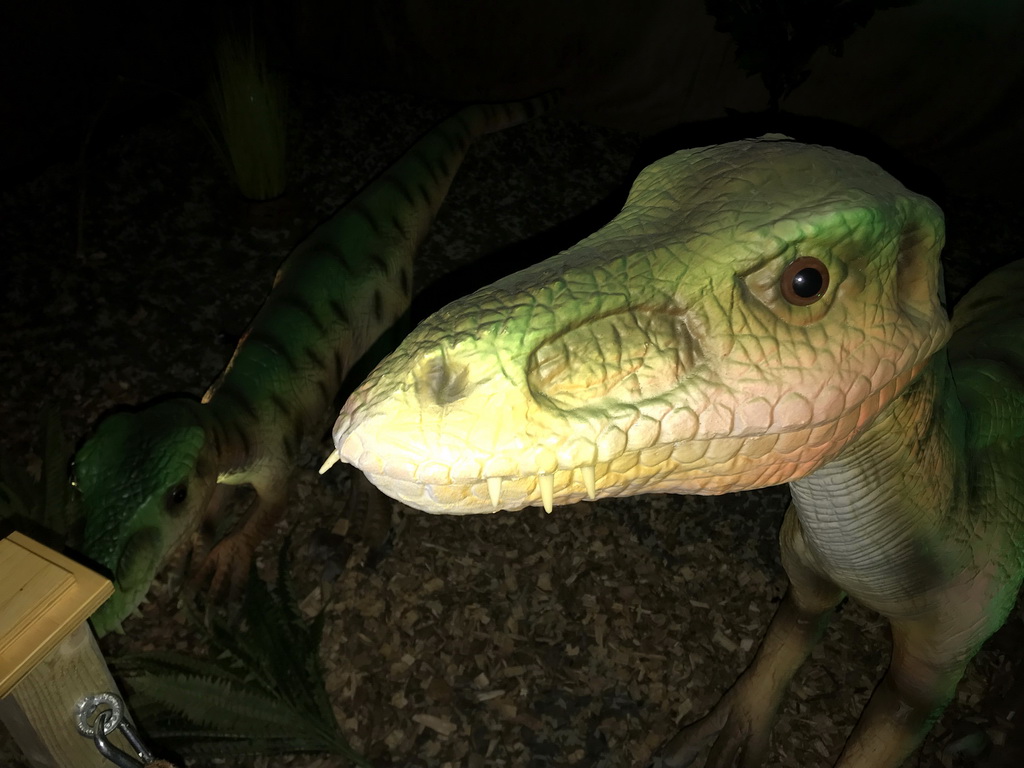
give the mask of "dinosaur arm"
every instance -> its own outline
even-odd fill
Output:
[[[203,556],[192,580],[195,585],[207,583],[209,595],[218,596],[227,591],[230,600],[237,600],[248,578],[251,564],[257,546],[266,539],[283,514],[292,484],[292,472],[289,468],[272,475],[264,473],[252,483],[255,498],[250,502],[241,519],[228,534],[214,544]]]

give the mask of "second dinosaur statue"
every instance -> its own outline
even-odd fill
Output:
[[[202,527],[209,527],[222,514],[224,486],[251,485],[256,497],[241,525],[208,554],[201,572],[212,579],[211,590],[246,579],[253,547],[282,513],[301,440],[324,418],[346,374],[378,337],[408,309],[412,291],[413,258],[473,138],[520,123],[547,107],[550,97],[510,104],[467,106],[421,138],[404,156],[302,242],[279,269],[271,293],[247,330],[223,373],[200,401],[175,398],[103,419],[75,457],[74,472],[86,521],[84,554],[112,573],[117,591],[91,619],[98,635],[114,629],[139,605],[163,564]]]

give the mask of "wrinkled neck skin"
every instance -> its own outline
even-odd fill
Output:
[[[203,422],[208,439],[213,441],[219,482],[234,478],[232,484],[246,481],[238,476],[253,468],[267,453],[265,443],[267,436],[258,418],[232,401],[215,397],[200,407],[204,417]]]
[[[865,432],[837,458],[814,473],[790,484],[804,538],[823,573],[852,597],[884,615],[916,613],[933,609],[942,587],[966,569],[973,560],[968,532],[968,493],[964,410],[957,397],[944,352],[936,355],[915,382]]]

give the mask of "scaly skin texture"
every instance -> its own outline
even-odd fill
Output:
[[[75,457],[75,474],[86,518],[84,554],[112,573],[117,591],[91,619],[99,635],[117,626],[142,601],[153,579],[172,554],[201,528],[214,527],[224,499],[218,488],[246,484],[255,489],[255,499],[241,526],[206,556],[199,578],[211,578],[211,592],[245,580],[253,548],[280,514],[303,437],[321,421],[353,363],[408,309],[411,294],[413,257],[442,201],[471,141],[477,136],[521,122],[546,106],[547,98],[507,105],[482,105],[465,108],[420,139],[400,160],[303,241],[281,266],[270,295],[244,335],[225,371],[199,402],[179,398],[105,418]]]
[[[836,763],[845,768],[895,768],[912,753],[950,698],[967,662],[1010,611],[1024,571],[1024,486],[1019,457],[1024,446],[1024,313],[1017,298],[1024,289],[1024,261],[1005,268],[967,295],[950,323],[940,297],[941,211],[866,160],[840,151],[767,138],[681,152],[659,161],[641,173],[620,216],[570,250],[450,305],[422,324],[348,400],[334,429],[337,452],[387,493],[426,511],[457,514],[572,503],[576,500],[654,492],[717,494],[789,482],[794,496],[779,539],[790,588],[752,664],[707,716],[683,728],[664,750],[665,765],[690,765],[704,754],[709,767],[761,765],[775,713],[790,679],[821,635],[834,606],[847,594],[888,617],[893,629],[893,661]]]

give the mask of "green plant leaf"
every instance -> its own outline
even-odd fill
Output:
[[[287,101],[283,79],[269,70],[264,49],[251,29],[247,36],[236,34],[225,36],[219,44],[216,59],[216,75],[211,83],[210,96],[219,132],[217,144],[242,194],[252,200],[264,200],[279,196],[284,191],[286,180],[285,170]]]
[[[247,739],[260,734],[269,738],[307,730],[300,714],[283,702],[276,700],[259,687],[240,684],[219,675],[207,677],[188,674],[154,674],[148,673],[132,677],[132,688],[143,696],[162,702],[168,709],[205,730],[211,729],[224,732],[236,733]]]
[[[324,751],[340,756],[354,765],[369,768],[370,764],[349,746],[337,723],[325,686],[318,652],[324,623],[322,613],[307,622],[299,613],[290,579],[289,539],[279,551],[277,580],[269,588],[253,570],[240,610],[239,624],[229,623],[222,615],[213,612],[204,623],[196,610],[189,614],[209,640],[208,657],[198,658],[171,652],[135,654],[113,661],[114,669],[129,683],[131,705],[149,736],[184,755],[277,754],[299,751]]]
[[[234,669],[224,664],[211,660],[169,651],[152,651],[147,653],[127,654],[111,661],[111,665],[118,673],[128,677],[137,677],[148,674],[171,676],[178,675],[187,675],[215,677],[219,676],[228,681],[242,685],[247,683],[245,669]]]

